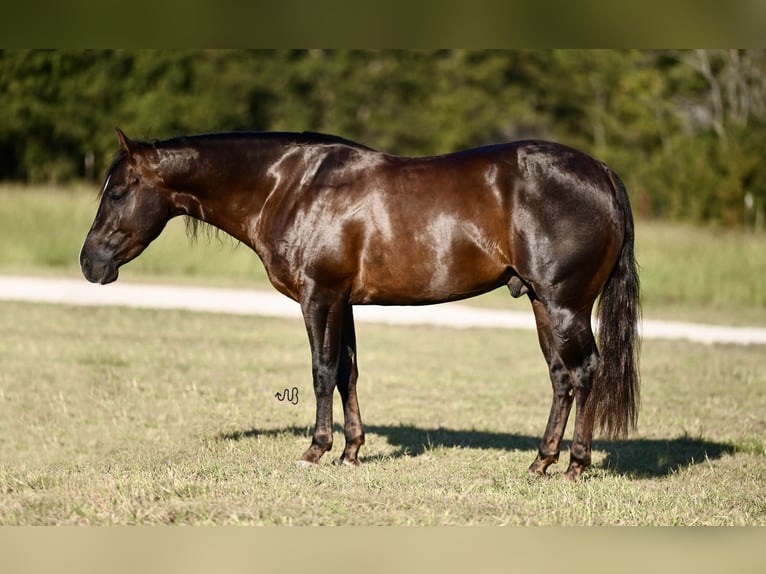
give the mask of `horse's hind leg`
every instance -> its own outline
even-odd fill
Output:
[[[549,371],[553,389],[553,397],[551,409],[542,441],[536,459],[529,468],[529,474],[544,476],[547,468],[558,461],[561,443],[573,401],[572,386],[569,375],[557,349],[550,319],[547,311],[539,299],[533,299],[532,304],[537,324],[538,336],[541,348],[549,367]]]
[[[537,321],[541,346],[549,366],[554,396],[550,415],[537,458],[530,467],[530,474],[543,475],[548,466],[558,460],[562,438],[573,401],[577,403],[575,426],[570,454],[570,464],[565,476],[569,479],[576,480],[591,460],[591,444],[593,428],[592,416],[585,408],[598,362],[598,354],[590,323],[590,314],[585,312],[575,313],[562,308],[547,308],[540,300],[533,300],[533,307]]]
[[[575,426],[570,451],[570,462],[564,477],[570,480],[577,481],[585,468],[591,464],[591,450],[594,425],[594,409],[588,403],[594,377],[598,368],[599,357],[594,338],[588,324],[588,337],[584,335],[581,350],[581,354],[578,364],[570,369],[574,383],[574,391],[576,406]]]
[[[364,432],[357,398],[356,387],[358,372],[356,357],[356,340],[352,306],[347,304],[344,310],[343,327],[339,363],[337,385],[342,401],[344,416],[345,449],[340,458],[340,464],[359,465],[358,453],[359,449],[364,442]]]

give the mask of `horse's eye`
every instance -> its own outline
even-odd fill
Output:
[[[118,203],[124,200],[128,192],[128,188],[124,187],[114,188],[109,191],[108,195],[110,200],[114,203]]]

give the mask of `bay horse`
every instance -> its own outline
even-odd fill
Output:
[[[356,391],[358,372],[353,305],[424,305],[463,299],[507,285],[513,297],[529,297],[553,388],[552,407],[537,456],[528,471],[533,475],[545,475],[548,466],[558,461],[563,433],[574,401],[576,412],[566,479],[577,480],[591,461],[591,442],[596,425],[610,438],[622,437],[636,425],[639,393],[638,357],[639,281],[634,254],[634,225],[625,185],[606,164],[572,148],[547,141],[510,142],[430,157],[410,158],[383,153],[342,138],[314,133],[242,132],[196,135],[151,142],[131,140],[118,128],[119,149],[106,174],[95,219],[79,255],[82,272],[89,281],[104,284],[117,280],[119,267],[138,256],[175,216],[185,215],[218,228],[253,249],[262,260],[273,287],[300,304],[310,342],[316,417],[311,443],[298,464],[316,464],[333,443],[332,396],[337,386],[343,406],[345,446],[339,462],[357,466],[359,449],[365,440]],[[591,327],[591,311],[598,298],[599,345]]]

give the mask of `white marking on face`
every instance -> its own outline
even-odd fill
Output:
[[[106,190],[110,182],[111,178],[111,174],[109,174],[103,186],[102,190],[102,194],[105,193]]]

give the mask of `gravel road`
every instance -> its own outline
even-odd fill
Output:
[[[7,300],[91,306],[120,306],[165,309],[180,309],[209,312],[295,318],[301,317],[298,304],[276,292],[252,290],[146,284],[118,282],[105,286],[90,284],[86,280],[12,276],[0,276],[0,300]],[[475,308],[458,302],[439,305],[408,307],[355,306],[355,317],[357,321],[402,325],[432,325],[456,328],[490,328],[535,329],[535,322],[531,312]],[[642,324],[643,338],[682,339],[709,344],[717,343],[766,345],[766,327],[736,327],[660,321],[645,319]]]

